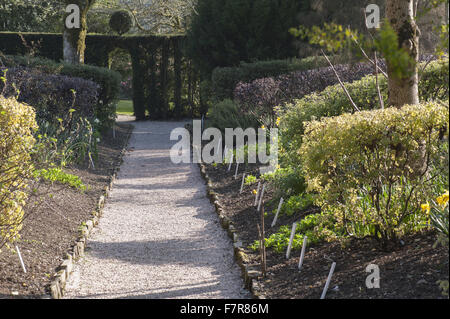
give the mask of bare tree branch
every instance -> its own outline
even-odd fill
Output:
[[[334,72],[341,86],[345,93],[355,110],[355,111],[359,112],[360,110],[354,102],[345,86],[341,80],[336,70],[331,62],[323,50],[321,50],[323,55],[324,56]]]

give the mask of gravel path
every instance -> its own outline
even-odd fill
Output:
[[[177,127],[183,127],[185,123],[169,122],[134,122],[135,128],[124,161],[104,210],[100,223],[91,236],[86,251],[86,256],[78,262],[68,283],[65,298],[183,298],[187,299],[208,298],[250,298],[248,291],[244,289],[238,266],[234,263],[232,244],[226,233],[221,227],[213,207],[206,196],[206,189],[197,164],[173,164],[170,160],[169,153],[170,147],[176,142],[169,140],[170,131]]]

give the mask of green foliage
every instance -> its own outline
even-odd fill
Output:
[[[387,19],[382,25],[378,35],[375,40],[375,50],[380,51],[388,66],[390,76],[394,76],[396,78],[401,79],[409,77],[415,69],[416,62],[407,51],[399,47],[398,35],[391,26]]]
[[[34,145],[35,141],[33,135],[37,127],[35,120],[35,114],[32,107],[24,104],[19,103],[14,99],[5,99],[0,94],[0,247],[7,242],[12,242],[19,238],[18,233],[22,226],[22,221],[24,213],[23,208],[25,204],[27,197],[26,189],[28,184],[27,180],[31,175],[33,168],[30,152]]]
[[[100,129],[105,130],[111,127],[115,120],[116,112],[116,105],[118,100],[120,89],[120,83],[121,79],[120,74],[114,71],[104,68],[88,65],[76,65],[65,63],[59,63],[43,58],[34,58],[19,56],[8,56],[3,62],[8,66],[19,65],[36,68],[46,73],[53,74],[57,74],[86,79],[97,83],[100,87],[98,101],[95,111],[95,115],[100,121]]]
[[[400,235],[425,227],[426,215],[420,212],[420,205],[432,189],[431,178],[426,176],[439,151],[440,137],[444,127],[448,136],[448,104],[430,103],[400,108],[389,108],[382,110],[364,111],[353,114],[345,114],[307,123],[302,145],[299,151],[309,191],[318,192],[317,204],[335,217],[338,223],[344,227],[348,235],[357,237],[372,236],[378,239],[385,245],[391,240],[395,240]]]
[[[257,178],[255,176],[251,175],[246,175],[245,180],[245,185],[247,185],[248,186],[253,184],[257,182]]]
[[[61,31],[62,27],[61,17],[60,15],[63,8],[62,4],[60,0],[45,0],[41,1],[29,0],[2,0],[0,3],[0,31],[21,31],[56,32]]]
[[[118,101],[120,89],[120,84],[121,78],[119,73],[108,69],[87,65],[82,65],[60,64],[59,67],[62,67],[60,74],[92,80],[100,86],[99,97],[99,101],[95,111],[96,117],[100,122],[100,130],[104,131],[112,127],[115,121],[116,115],[116,106]]]
[[[296,227],[292,245],[293,250],[299,249],[302,247],[304,236],[307,236],[307,241],[308,245],[313,245],[326,240],[332,240],[337,237],[333,218],[329,215],[322,213],[320,214],[314,214],[308,215],[298,222]],[[279,231],[266,238],[265,239],[265,246],[269,248],[273,248],[275,252],[281,253],[285,251],[289,243],[292,227],[289,225],[284,225],[279,228]],[[256,250],[259,249],[259,241],[255,241],[249,248]]]
[[[208,127],[212,127],[217,128],[224,132],[226,128],[243,128],[244,130],[249,127],[256,127],[257,123],[251,116],[245,115],[241,113],[238,106],[233,101],[229,100],[224,100],[220,102],[215,104],[214,104],[208,114],[208,118],[206,124]]]
[[[284,151],[281,154],[281,159],[283,163],[293,163],[296,167],[300,164],[297,152],[302,142],[304,130],[304,122],[325,117],[340,115],[346,112],[352,112],[352,108],[345,94],[339,84],[327,88],[323,91],[309,95],[286,106],[281,115],[280,127],[281,131],[281,143]],[[378,98],[374,76],[368,76],[358,81],[351,83],[346,83],[346,87],[356,104],[361,109],[373,109],[378,108]],[[380,86],[384,101],[387,102],[387,84],[385,80],[380,79]]]
[[[441,100],[448,99],[449,93],[449,62],[448,58],[438,60],[427,65],[425,70],[421,73],[419,75],[420,80],[419,85],[419,96],[422,101]]]
[[[128,32],[131,29],[132,25],[132,20],[131,16],[129,12],[125,10],[120,10],[115,12],[111,15],[111,17],[109,23],[111,29],[121,35]]]
[[[352,45],[352,37],[358,38],[357,33],[349,28],[344,28],[340,25],[333,23],[324,23],[323,27],[315,25],[310,28],[303,26],[296,28],[292,28],[288,31],[294,36],[299,37],[304,40],[308,40],[309,43],[324,48],[327,52],[337,53],[341,51],[345,48]]]
[[[217,0],[198,0],[195,10],[198,14],[194,15],[187,33],[188,39],[188,54],[194,61],[203,74],[209,75],[215,67],[236,66],[242,61],[249,62],[256,60],[277,59],[291,57],[297,55],[293,40],[287,30],[297,24],[297,17],[300,7],[299,1],[291,0],[231,0],[227,1]]]
[[[281,212],[279,213],[285,214],[288,216],[292,216],[292,215],[300,212],[308,208],[313,204],[314,200],[314,196],[312,194],[304,193],[300,193],[302,194],[292,196],[285,202],[283,203]]]
[[[287,105],[282,111],[280,123],[280,127],[282,151],[280,153],[282,163],[292,163],[296,166],[300,165],[299,157],[297,151],[301,146],[304,129],[304,122],[325,117],[336,116],[348,112],[354,112],[347,98],[340,85],[336,85],[328,87],[322,92],[314,93]],[[448,60],[446,61],[436,61],[429,64],[421,76],[419,83],[420,98],[422,101],[444,99],[448,97]],[[379,108],[378,95],[376,85],[375,76],[368,76],[360,80],[345,84],[348,91],[354,101],[360,110],[370,110]],[[380,76],[378,80],[381,92],[385,105],[387,105],[388,97],[387,82],[385,78]]]
[[[327,61],[322,57],[309,57],[302,59],[294,59],[276,60],[262,61],[250,63],[246,63],[242,62],[239,66],[233,67],[218,67],[213,70],[211,78],[211,88],[213,100],[222,100],[228,98],[233,98],[233,93],[236,86],[240,81],[246,83],[258,79],[268,77],[272,77],[296,71],[301,71],[328,66]],[[329,59],[335,63],[343,62],[342,58],[338,56],[334,56]]]
[[[97,143],[99,139],[99,134],[95,131],[93,126],[89,120],[85,118],[71,119],[69,114],[69,120],[60,119],[59,125],[55,125],[48,122],[43,121],[39,123],[39,129],[36,136],[37,142],[32,154],[35,161],[41,165],[57,164],[60,168],[73,163],[84,164],[87,162],[91,162],[97,158]]]
[[[34,178],[39,179],[43,179],[52,183],[57,182],[61,184],[70,186],[83,192],[87,190],[87,188],[78,176],[70,174],[65,172],[59,168],[50,168],[48,169],[40,169],[33,172]]]
[[[263,175],[264,179],[270,182],[275,190],[275,197],[283,197],[285,198],[304,193],[306,189],[305,178],[304,180],[303,173],[299,166],[288,166],[286,167],[280,168],[271,173],[267,173]]]
[[[411,57],[407,51],[399,47],[398,35],[393,29],[387,19],[374,37],[374,41],[370,41],[356,31],[350,29],[349,27],[345,28],[335,23],[324,23],[323,27],[315,26],[308,28],[301,26],[298,29],[294,28],[290,29],[291,34],[304,40],[307,39],[310,44],[316,45],[334,54],[341,53],[345,50],[352,50],[357,52],[359,46],[363,47],[367,52],[378,51],[385,60],[389,68],[390,75],[400,79],[408,77],[415,68],[416,61]]]

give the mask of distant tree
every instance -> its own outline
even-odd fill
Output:
[[[186,23],[192,13],[197,0],[120,0],[121,6],[127,8],[132,15],[138,32],[149,33],[184,33],[186,30]]]
[[[298,25],[297,16],[304,1],[290,0],[198,0],[192,20],[188,29],[188,53],[205,75],[209,73],[216,67],[237,65],[242,61],[249,62],[255,60],[259,60],[291,57],[296,55],[296,51],[293,38],[288,31],[291,27]]]
[[[34,32],[57,32],[61,31],[61,25],[60,23],[63,6],[60,0],[45,0],[41,1],[29,0],[0,0],[0,31],[11,31]]]

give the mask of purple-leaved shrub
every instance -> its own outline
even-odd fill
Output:
[[[22,67],[4,68],[0,68],[0,75],[2,79],[0,82],[0,94],[6,97],[16,97],[18,102],[25,103],[34,107],[38,121],[46,121],[50,123],[57,123],[59,118],[64,119],[70,112],[75,117],[93,118],[95,114],[95,108],[98,98],[98,92],[99,86],[95,83],[91,81],[79,78],[60,75],[53,75],[44,73],[36,69],[31,69]]]
[[[316,69],[303,71],[298,71],[274,77],[261,78],[248,83],[239,82],[234,91],[234,98],[241,106],[243,111],[250,113],[257,114],[259,118],[264,118],[271,114],[273,118],[274,108],[293,101],[311,93],[323,91],[326,87],[337,84],[338,80],[334,72],[330,66]],[[353,65],[338,65],[334,66],[340,78],[344,82],[352,82],[360,79],[367,75],[374,73],[374,65],[367,63],[358,63]],[[385,70],[385,64],[381,60],[379,64],[381,68]]]

